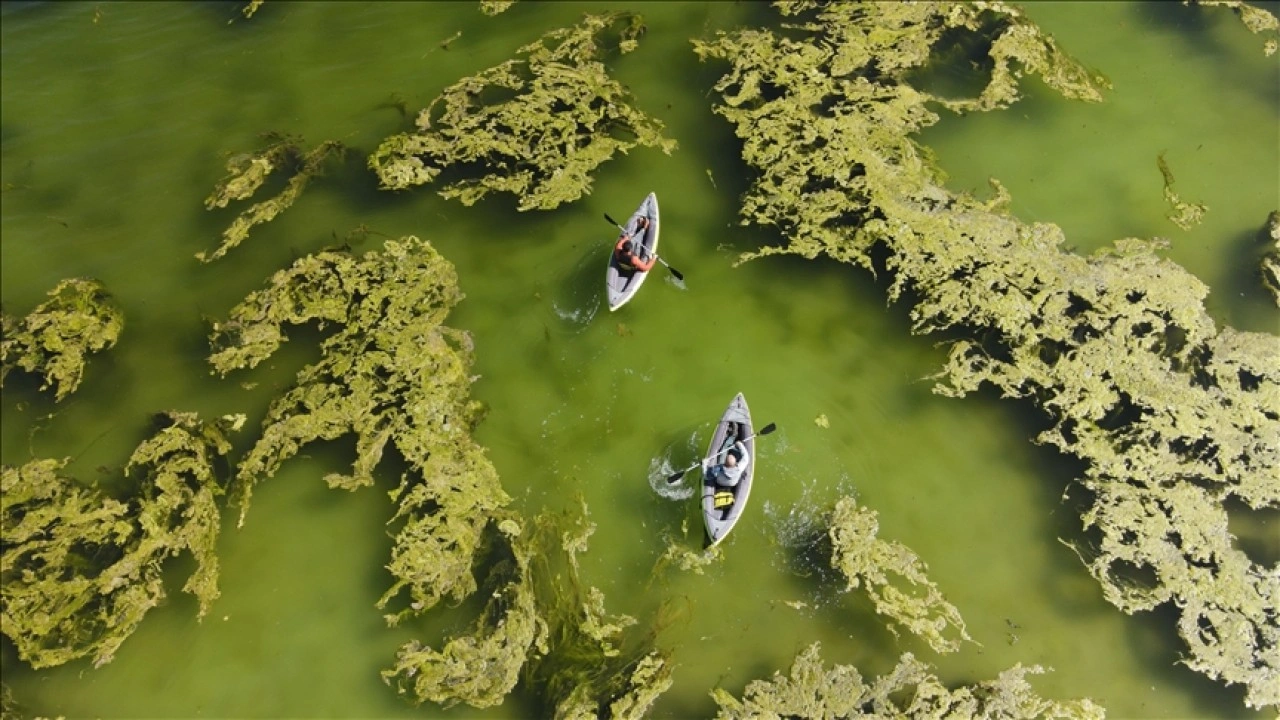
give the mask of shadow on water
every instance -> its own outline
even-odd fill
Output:
[[[1263,218],[1264,225],[1257,232],[1244,232],[1235,237],[1224,252],[1230,259],[1220,277],[1210,285],[1223,290],[1210,295],[1210,302],[1214,302],[1223,308],[1226,323],[1238,329],[1273,333],[1280,325],[1280,311],[1263,282],[1261,266],[1263,256],[1273,247]]]
[[[576,335],[586,329],[604,305],[603,277],[608,257],[596,246],[584,244],[577,251],[577,260],[570,271],[568,277],[555,283],[550,302],[540,304],[550,312],[545,314],[542,320],[548,339],[552,336]]]
[[[1196,716],[1215,717],[1252,716],[1244,710],[1243,689],[1228,687],[1180,664],[1188,649],[1177,633],[1179,610],[1171,603],[1166,603],[1150,611],[1124,617],[1126,640],[1134,649],[1134,654],[1153,675],[1164,678],[1164,686],[1187,688],[1185,693],[1199,710]],[[1039,485],[1043,507],[1050,508],[1049,528],[1055,537],[1085,549],[1097,545],[1096,530],[1086,532],[1082,526],[1082,515],[1092,506],[1093,494],[1076,481],[1085,476],[1087,465],[1083,460],[1061,453],[1054,446],[1034,444],[1030,452],[1045,481]],[[1065,547],[1049,554],[1051,561],[1043,566],[1039,580],[1045,587],[1043,595],[1051,601],[1057,612],[1063,619],[1085,621],[1090,617],[1123,612],[1105,600],[1099,585],[1076,554]],[[988,385],[976,393],[991,402],[1002,402],[1018,427],[1025,429],[1028,441],[1053,425],[1032,402],[1000,400]]]
[[[1242,82],[1241,75],[1229,71],[1233,64],[1222,60],[1232,56],[1232,46],[1225,43],[1222,35],[1214,31],[1215,22],[1241,23],[1238,11],[1192,4],[1172,3],[1148,3],[1139,2],[1124,5],[1136,24],[1148,29],[1174,33],[1184,41],[1185,47],[1208,67],[1215,68],[1218,82],[1237,85]],[[1280,85],[1272,74],[1271,81],[1259,86],[1242,86],[1243,90],[1261,95],[1266,104],[1273,106],[1280,100]],[[1260,7],[1274,15],[1280,15],[1280,2],[1268,1],[1248,3]],[[1257,45],[1252,49],[1260,54],[1264,35],[1254,35]]]

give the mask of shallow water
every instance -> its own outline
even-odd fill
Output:
[[[1182,646],[1168,611],[1128,618],[1102,600],[1100,589],[1058,537],[1073,538],[1080,520],[1062,494],[1080,467],[1030,440],[1045,422],[1032,407],[980,395],[957,402],[929,392],[946,349],[910,333],[904,306],[886,306],[884,282],[848,265],[783,257],[731,267],[738,252],[779,241],[767,231],[736,226],[736,200],[748,180],[729,126],[712,113],[709,89],[724,68],[698,64],[688,38],[745,23],[775,22],[772,11],[749,3],[644,3],[649,30],[637,52],[608,61],[613,72],[681,145],[671,156],[640,148],[601,167],[591,196],[549,213],[518,213],[506,195],[467,208],[429,192],[380,193],[363,160],[382,138],[406,128],[396,98],[413,114],[449,83],[506,59],[547,30],[621,3],[521,3],[491,19],[470,3],[268,3],[247,21],[228,3],[34,3],[3,5],[1,274],[5,312],[25,315],[60,278],[87,275],[102,280],[126,310],[120,345],[92,359],[82,389],[58,406],[18,376],[3,391],[0,460],[71,455],[74,476],[108,483],[161,409],[250,414],[242,451],[271,398],[316,351],[316,333],[302,332],[266,366],[222,380],[209,376],[203,316],[218,317],[277,269],[364,224],[380,234],[424,236],[456,264],[466,299],[448,323],[474,333],[477,351],[475,396],[491,408],[478,433],[521,512],[574,506],[580,493],[596,526],[582,580],[604,590],[609,611],[647,617],[664,602],[680,609],[658,642],[673,651],[676,684],[654,707],[653,717],[707,717],[716,709],[707,692],[717,684],[738,695],[747,681],[787,668],[797,651],[820,639],[824,658],[875,676],[911,649],[953,683],[987,679],[1016,662],[1054,667],[1033,683],[1045,697],[1094,697],[1115,717],[1233,717],[1247,715],[1240,693],[1176,665]],[[1126,236],[1170,238],[1169,255],[1214,288],[1209,309],[1222,325],[1280,333],[1280,313],[1255,282],[1258,228],[1280,201],[1280,67],[1232,15],[1162,4],[1036,3],[1027,9],[1068,51],[1115,83],[1102,105],[1063,102],[1029,80],[1027,99],[1005,112],[946,118],[924,135],[957,189],[984,193],[988,175],[1010,188],[1020,218],[1059,224],[1083,252]],[[45,672],[27,669],[3,640],[4,680],[30,711],[79,717],[525,717],[532,707],[521,689],[498,709],[412,708],[377,676],[410,636],[433,642],[466,626],[465,612],[443,610],[419,627],[387,629],[373,604],[388,585],[385,494],[328,491],[319,477],[346,463],[351,447],[341,442],[309,449],[257,489],[244,529],[229,514],[220,546],[222,596],[199,625],[194,602],[178,591],[188,566],[175,562],[171,596],[101,670],[82,662]],[[979,642],[950,657],[889,633],[861,594],[846,594],[797,547],[819,510],[848,493],[879,513],[881,536],[911,546]],[[776,421],[779,431],[759,441],[759,472],[746,518],[723,544],[724,557],[701,573],[653,569],[669,542],[698,548],[702,532],[689,485],[668,486],[663,476],[695,460],[721,411],[737,391],[745,391],[757,425]],[[346,142],[354,151],[283,214],[215,264],[197,263],[238,210],[203,210],[227,156],[260,147],[259,133],[272,130]],[[637,299],[614,314],[603,307],[603,270],[615,231],[602,216],[626,217],[651,189],[661,200],[664,253],[687,281],[658,269]],[[1156,157],[1164,151],[1182,198],[1210,206],[1204,224],[1184,232],[1167,220]]]

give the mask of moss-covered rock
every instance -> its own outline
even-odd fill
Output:
[[[42,390],[56,385],[56,399],[60,401],[77,389],[83,378],[88,355],[115,346],[124,325],[124,314],[102,284],[94,280],[78,278],[62,281],[48,293],[49,298],[20,320],[0,312],[0,388],[11,369],[19,369],[43,376]]]
[[[435,182],[448,170],[440,195],[471,205],[491,191],[511,192],[519,197],[519,210],[551,209],[589,193],[594,170],[617,153],[626,153],[636,146],[658,147],[669,154],[676,143],[661,136],[663,124],[632,107],[627,89],[609,77],[606,67],[597,59],[603,54],[601,44],[606,34],[616,34],[620,53],[634,49],[645,28],[639,16],[623,13],[589,15],[577,26],[552,31],[519,51],[525,58],[510,60],[450,86],[418,115],[417,132],[394,135],[383,142],[369,158],[369,166],[376,172],[384,189],[402,189]]]
[[[12,640],[21,658],[39,669],[91,655],[96,666],[109,662],[120,645],[132,634],[147,612],[164,600],[163,561],[186,550],[195,557],[196,568],[182,589],[198,598],[201,617],[218,596],[216,543],[221,523],[216,499],[223,491],[216,470],[219,458],[231,450],[227,434],[242,424],[242,416],[231,416],[209,423],[189,413],[171,413],[158,417],[164,426],[134,451],[124,471],[136,484],[129,497],[117,499],[58,474],[65,460],[35,460],[21,467],[3,467],[0,486],[4,501],[0,514],[0,620],[0,631]]]

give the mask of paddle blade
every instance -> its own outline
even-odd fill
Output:
[[[759,431],[758,435],[767,435],[775,431],[777,427],[775,423],[769,423],[763,428]]]
[[[612,218],[605,212],[604,218],[610,223],[616,226],[621,227],[621,226],[617,221]]]
[[[684,281],[684,275],[673,267],[664,263],[668,269],[675,278],[680,281]]]

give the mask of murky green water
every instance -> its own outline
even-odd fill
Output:
[[[731,268],[736,253],[777,239],[736,225],[736,198],[747,182],[729,126],[712,114],[709,89],[723,68],[698,64],[687,39],[742,23],[774,22],[771,9],[747,3],[522,3],[491,19],[470,3],[269,3],[247,22],[226,3],[11,4],[3,6],[1,273],[5,311],[25,315],[60,278],[87,275],[102,280],[126,310],[126,329],[118,347],[93,359],[81,390],[57,407],[18,376],[4,390],[0,453],[5,463],[72,455],[71,474],[109,483],[160,409],[250,414],[243,450],[274,392],[318,351],[305,331],[266,367],[219,381],[207,373],[204,316],[219,317],[275,270],[364,224],[378,233],[427,237],[456,264],[467,299],[449,322],[476,336],[476,396],[492,408],[478,433],[522,512],[571,506],[580,493],[596,526],[583,578],[606,593],[609,610],[647,617],[664,600],[681,609],[658,642],[674,650],[676,684],[655,707],[654,717],[706,717],[715,711],[707,692],[717,684],[738,694],[747,681],[787,667],[798,650],[819,639],[826,658],[878,675],[906,648],[938,666],[946,681],[984,680],[1016,662],[1054,667],[1034,683],[1046,697],[1094,697],[1116,717],[1232,717],[1246,715],[1241,696],[1175,664],[1182,648],[1169,612],[1123,617],[1057,537],[1072,537],[1080,520],[1060,497],[1079,467],[1029,442],[1044,422],[1031,407],[982,396],[947,401],[928,390],[946,350],[909,334],[904,307],[885,307],[883,282],[849,266],[780,258]],[[1105,105],[1068,104],[1029,82],[1029,98],[1007,112],[946,119],[926,136],[957,188],[983,193],[988,175],[1008,185],[1021,218],[1058,223],[1081,251],[1130,235],[1170,237],[1170,255],[1214,288],[1209,308],[1224,325],[1280,333],[1280,314],[1254,283],[1257,228],[1280,201],[1280,67],[1231,15],[1166,4],[1062,4],[1028,8],[1067,50],[1115,82]],[[108,666],[29,671],[3,641],[4,680],[29,710],[78,717],[524,717],[532,711],[519,689],[500,709],[411,707],[377,676],[408,637],[435,642],[467,625],[465,613],[442,611],[422,627],[387,629],[373,604],[388,585],[385,494],[327,490],[319,477],[345,463],[347,444],[311,448],[258,488],[244,529],[228,522],[220,545],[222,596],[205,622],[195,623],[195,602],[178,592],[186,568],[177,564],[169,604],[153,612]],[[671,157],[642,149],[603,166],[591,197],[551,213],[518,213],[507,196],[468,209],[427,192],[379,193],[363,159],[381,139],[406,127],[394,97],[416,112],[449,83],[503,60],[547,30],[601,9],[640,9],[650,26],[638,52],[610,61],[616,75],[681,144]],[[817,510],[849,492],[880,513],[881,535],[913,547],[980,643],[950,657],[889,635],[862,596],[838,594],[828,576],[801,561],[794,544]],[[706,574],[652,570],[669,541],[698,546],[702,530],[686,488],[666,488],[661,471],[690,461],[734,392],[745,391],[758,423],[776,422],[781,430],[762,441],[752,507]],[[298,203],[216,264],[200,265],[192,255],[212,248],[235,213],[203,210],[226,155],[256,149],[271,129],[352,146],[349,162],[312,184]],[[604,311],[601,277],[614,231],[601,216],[625,217],[651,189],[661,198],[665,258],[687,276],[683,287],[662,271],[619,313]],[[1187,233],[1166,220],[1156,156],[1164,151],[1184,199],[1210,205],[1205,224]]]

